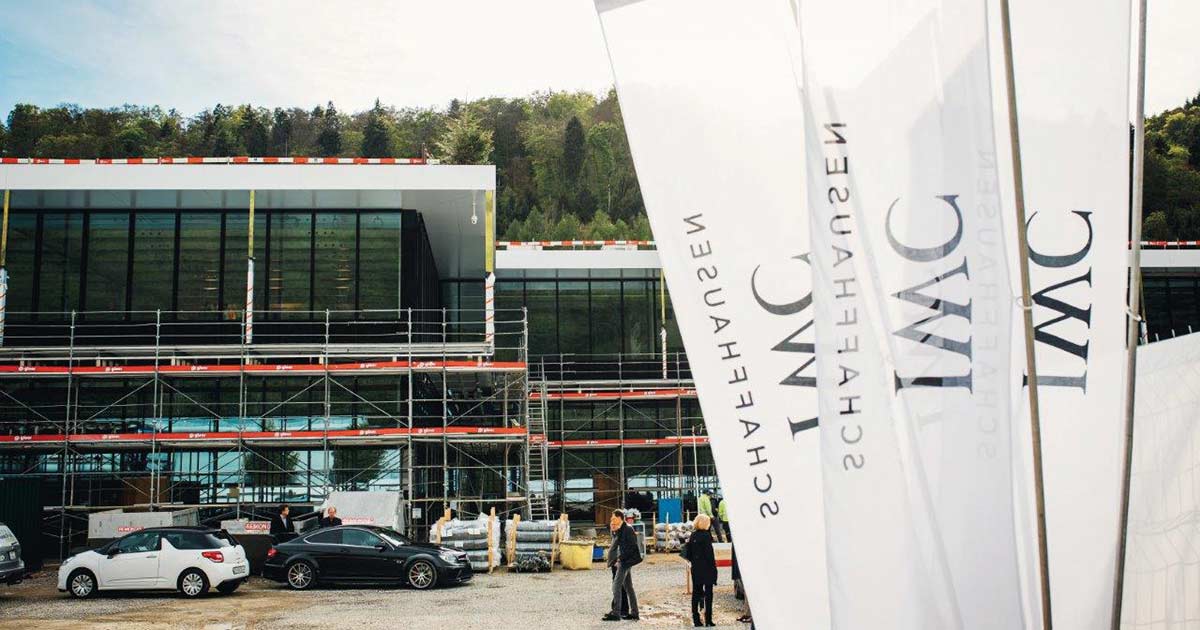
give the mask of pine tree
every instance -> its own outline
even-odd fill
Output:
[[[486,164],[490,159],[493,147],[492,130],[484,129],[475,115],[470,109],[464,109],[458,118],[449,120],[445,131],[436,143],[438,156],[441,160],[450,164]]]
[[[292,119],[288,112],[280,108],[275,108],[273,115],[273,124],[271,130],[271,153],[276,156],[288,156],[291,152],[291,139],[293,130]]]
[[[322,128],[317,141],[319,149],[323,157],[331,157],[339,155],[342,150],[342,142],[339,115],[332,102],[329,102],[324,111]]]
[[[392,153],[390,128],[386,116],[378,98],[373,108],[369,113],[364,131],[361,153],[362,157],[390,157]]]
[[[566,125],[564,133],[563,155],[564,173],[569,183],[573,184],[577,182],[582,169],[585,157],[585,136],[582,124],[577,116],[572,116]]]
[[[41,112],[37,106],[26,104],[17,104],[10,113],[8,117],[8,130],[7,149],[9,155],[21,157],[32,156],[41,134]]]

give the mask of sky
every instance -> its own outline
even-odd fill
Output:
[[[452,99],[526,95],[544,90],[584,90],[603,93],[613,82],[592,0],[357,0],[353,2],[317,2],[306,0],[56,0],[52,2],[0,1],[0,117],[20,101],[48,107],[67,102],[84,106],[159,105],[190,115],[219,103],[311,107],[332,100],[343,112],[368,109],[376,98],[395,106],[444,106]],[[1151,114],[1177,106],[1200,91],[1200,0],[1150,0],[1146,112]]]

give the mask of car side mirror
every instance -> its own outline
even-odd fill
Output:
[[[108,559],[112,559],[115,556],[122,552],[116,546],[108,551],[107,556]]]
[[[378,543],[380,544],[375,545],[375,547],[379,552],[383,552],[388,550],[388,546],[387,545],[383,543]]]

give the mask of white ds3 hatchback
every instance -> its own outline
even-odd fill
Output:
[[[189,598],[202,596],[212,587],[222,594],[232,593],[248,578],[249,564],[244,549],[234,538],[224,531],[198,527],[163,527],[146,529],[131,533],[96,549],[75,554],[63,562],[59,570],[57,587],[60,592],[67,592],[77,598],[88,598],[100,591],[135,590],[177,590]]]

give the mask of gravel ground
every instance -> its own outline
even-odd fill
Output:
[[[478,574],[470,584],[425,592],[393,587],[355,588],[322,588],[298,593],[257,577],[229,597],[212,593],[196,601],[183,600],[177,593],[140,593],[103,595],[87,601],[75,601],[55,590],[56,569],[47,570],[17,586],[0,586],[0,628],[110,628],[122,630],[172,628],[345,628],[448,627],[458,629],[536,628],[576,630],[631,627],[632,622],[600,622],[609,602],[610,575],[599,562],[589,571],[556,571],[550,574],[516,574],[499,571],[492,575]],[[635,627],[690,627],[690,597],[684,593],[684,564],[675,555],[653,555],[633,571],[642,617]],[[744,604],[734,599],[728,568],[722,568],[716,593],[716,623],[722,628],[743,630],[749,626],[734,622],[744,611]]]

